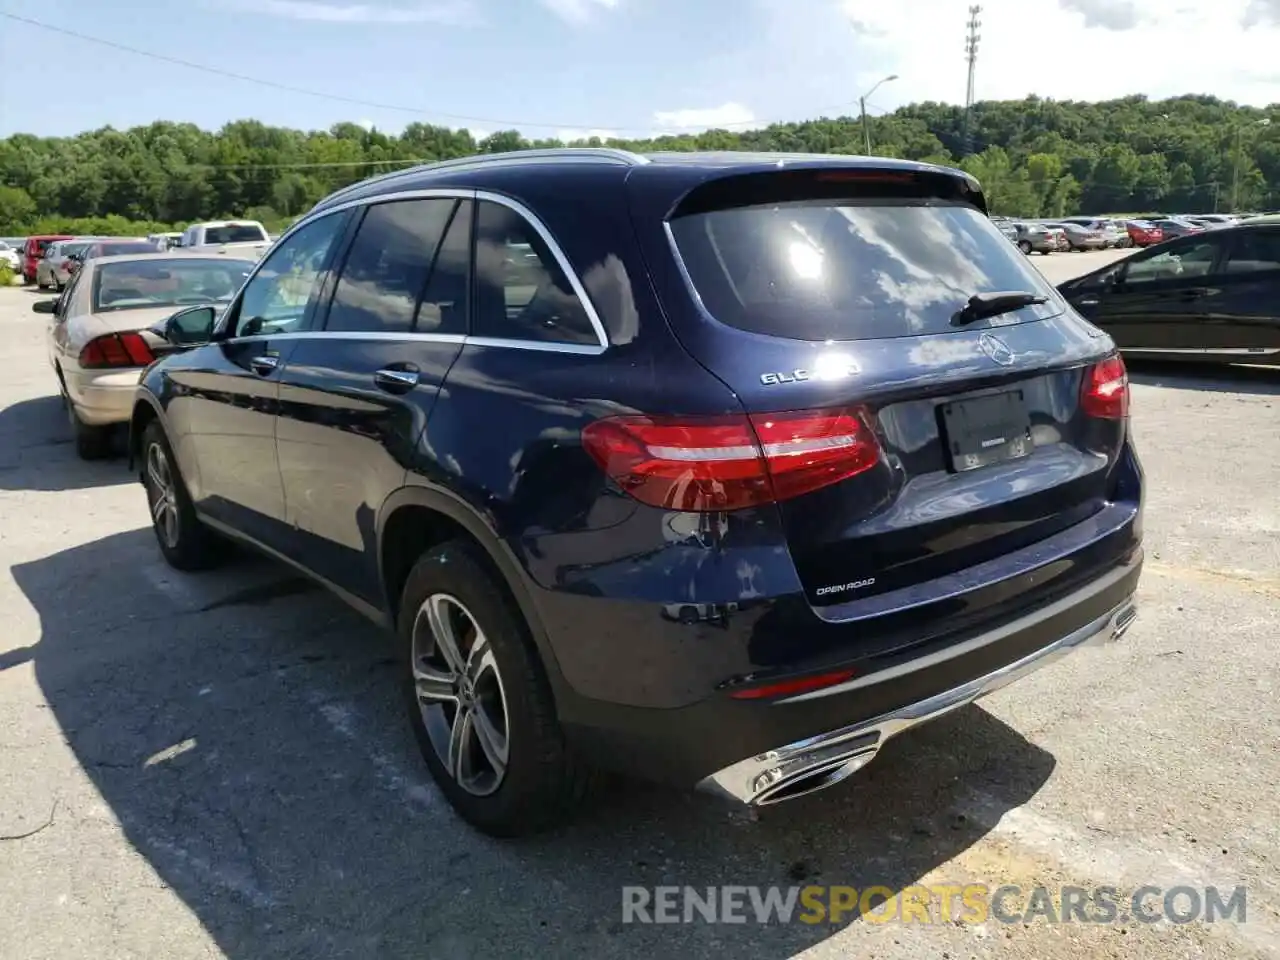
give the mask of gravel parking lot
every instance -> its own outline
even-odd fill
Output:
[[[840,787],[745,818],[706,798],[614,783],[574,828],[510,845],[480,838],[455,818],[429,781],[403,720],[385,639],[336,600],[268,562],[247,557],[219,573],[184,577],[164,567],[148,527],[144,496],[122,462],[78,462],[43,349],[44,318],[29,312],[34,292],[0,289],[0,332],[8,371],[0,390],[0,611],[0,957],[42,958],[495,957],[981,957],[1259,957],[1280,955],[1280,715],[1274,703],[1280,684],[1280,370],[1136,367],[1133,424],[1148,473],[1147,554],[1139,621],[1119,644],[1085,651],[892,744],[870,768]],[[810,884],[904,887],[920,883],[1247,888],[1247,921],[1209,924],[896,923],[623,925],[623,885]],[[1058,281],[1115,257],[1114,253],[1037,256],[1031,262]]]

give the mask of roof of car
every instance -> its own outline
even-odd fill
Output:
[[[459,158],[396,171],[348,186],[321,200],[307,216],[348,201],[390,193],[444,187],[474,187],[489,174],[499,171],[564,169],[568,164],[615,170],[620,180],[637,173],[645,176],[666,173],[691,186],[729,171],[740,174],[761,173],[786,169],[856,168],[942,174],[965,180],[977,190],[977,181],[962,170],[920,162],[890,158],[829,154],[742,152],[656,152],[643,154],[612,148],[558,148],[516,151]]]
[[[88,262],[97,267],[113,263],[191,260],[224,260],[248,263],[256,263],[256,258],[238,256],[234,253],[196,252],[183,252],[175,251],[132,253],[95,258]]]

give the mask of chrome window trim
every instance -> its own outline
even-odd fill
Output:
[[[536,351],[595,356],[603,353],[604,347],[588,344],[568,344],[480,337],[456,334],[411,333],[372,331],[333,331],[312,330],[305,331],[259,334],[244,337],[230,338],[222,343],[235,344],[274,340],[300,340],[309,339],[332,340],[362,340],[437,343]]]
[[[602,321],[586,290],[563,250],[543,222],[525,204],[504,195],[480,189],[454,187],[402,191],[352,199],[303,217],[282,234],[261,257],[224,312],[224,319],[239,303],[243,292],[278,246],[286,242],[295,232],[327,216],[343,213],[351,209],[380,203],[421,199],[452,199],[494,202],[510,210],[523,218],[544,242],[567,279],[575,295],[583,307],[597,340],[597,344],[589,344],[422,333],[362,334],[358,336],[391,337],[398,339],[433,339],[442,342],[466,342],[474,345],[580,354],[598,355],[609,349],[609,340]],[[259,339],[319,335],[350,340],[355,337],[340,337],[340,332],[314,330],[279,334],[229,338],[228,342],[239,342]]]

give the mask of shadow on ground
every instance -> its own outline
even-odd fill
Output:
[[[115,432],[113,458],[99,461],[83,461],[76,455],[68,414],[61,398],[55,395],[20,401],[0,410],[0,490],[22,490],[45,491],[81,489],[125,483],[133,479],[126,469],[126,438],[123,428]]]
[[[1211,364],[1126,360],[1131,381],[1136,384],[1184,390],[1274,396],[1280,396],[1280,367]]]
[[[327,595],[269,562],[243,557],[228,570],[187,578],[160,565],[151,531],[137,529],[12,568],[13,577],[41,618],[42,638],[14,661],[34,660],[36,676],[71,748],[131,842],[233,960],[269,957],[418,957],[425,958],[713,956],[783,959],[831,936],[837,928],[802,924],[651,926],[620,923],[624,885],[909,885],[978,841],[999,815],[1034,795],[1053,770],[1053,758],[980,708],[964,709],[891,743],[876,763],[841,787],[765,811],[757,822],[746,821],[711,799],[633,784],[613,784],[575,825],[534,840],[503,844],[476,835],[455,818],[425,776],[395,690],[396,668],[384,636]],[[991,815],[979,823],[954,811],[974,808],[974,797]],[[63,829],[76,830],[76,811],[68,811]]]

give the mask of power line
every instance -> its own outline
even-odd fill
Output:
[[[89,35],[13,13],[0,10],[0,17],[52,33],[177,66],[286,92],[369,108],[424,117],[433,116],[445,119],[510,129],[535,128],[563,130],[601,130],[616,129],[637,133],[645,128],[615,128],[610,124],[536,122],[466,115],[386,103],[319,91],[244,74],[134,47],[114,41]],[[761,127],[779,123],[794,123],[794,118],[780,120],[752,120],[732,121],[717,126],[721,128]],[[850,101],[821,108],[815,112],[820,115],[851,106]]]

